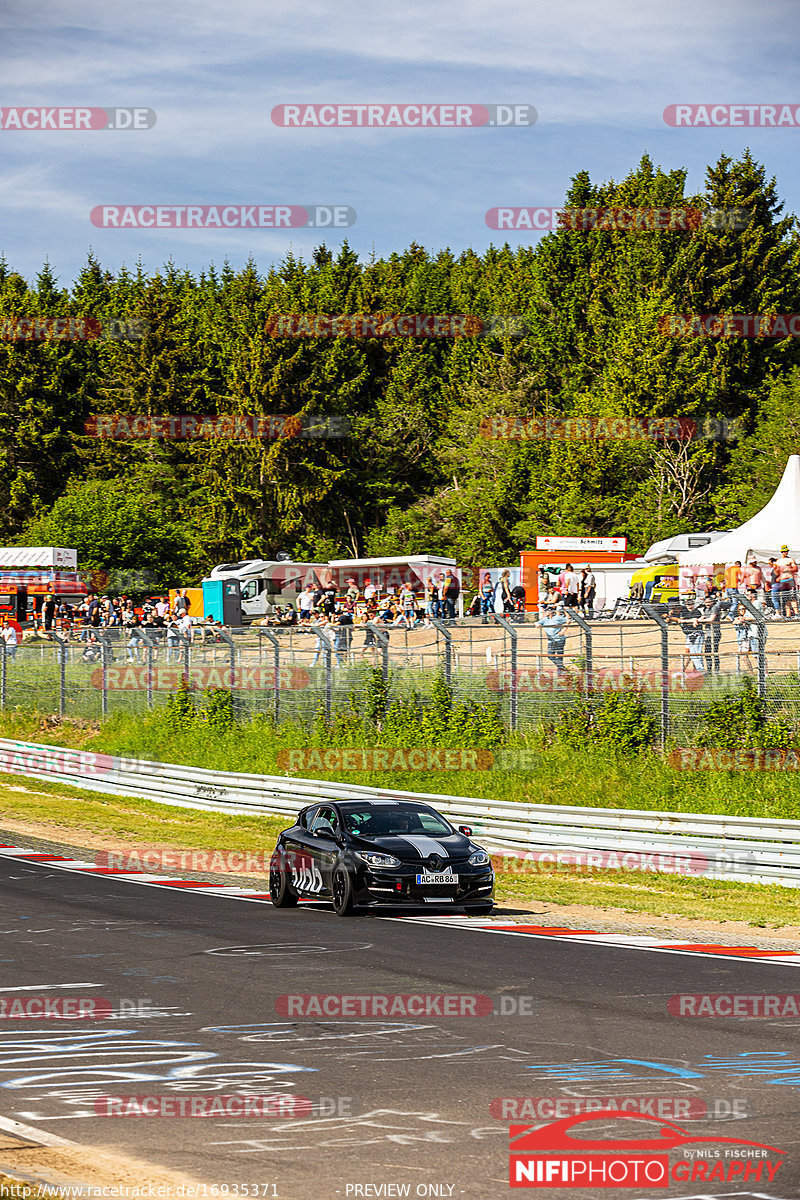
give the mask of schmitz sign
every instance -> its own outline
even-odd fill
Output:
[[[536,550],[573,551],[578,550],[612,552],[624,552],[627,548],[627,537],[565,537],[543,536],[536,538]]]

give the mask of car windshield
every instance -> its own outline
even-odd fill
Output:
[[[341,810],[348,831],[367,838],[415,834],[443,837],[452,834],[452,829],[434,810],[425,807],[401,806],[375,806],[365,805],[361,807],[354,807]]]

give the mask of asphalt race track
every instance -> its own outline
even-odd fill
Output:
[[[800,993],[796,966],[555,941],[409,919],[337,918],[322,906],[277,913],[269,904],[72,874],[45,865],[0,860],[0,1002],[35,996],[106,998],[114,1012],[104,1020],[4,1019],[0,1022],[0,1115],[90,1146],[109,1146],[206,1181],[288,1200],[407,1195],[482,1198],[509,1194],[509,1125],[546,1125],[591,1099],[624,1098],[689,1130],[711,1156],[695,1179],[655,1187],[534,1186],[538,1196],[607,1197],[763,1195],[786,1198],[800,1194],[800,1141],[797,1090],[800,1085],[800,1019],[671,1016],[667,1001],[677,993]],[[298,1116],[115,1118],[97,1115],[96,1102],[107,1096],[186,1097],[235,1094],[296,1096],[311,1100],[311,1110]],[[288,1016],[284,995],[432,995],[428,1015]],[[778,1174],[768,1183],[756,1157],[714,1157],[722,1136],[769,1144],[784,1152]],[[490,995],[494,1011],[479,1015],[440,1015],[436,997]],[[738,1163],[734,1181],[702,1182],[717,1161]],[[655,1126],[625,1121],[627,1137],[652,1137]],[[535,1097],[537,1107],[517,1114],[502,1099]],[[671,1164],[689,1152],[671,1149]]]

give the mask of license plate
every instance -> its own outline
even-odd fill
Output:
[[[458,882],[457,877],[449,873],[430,873],[428,874],[417,874],[416,879],[416,884],[450,884],[455,886]]]

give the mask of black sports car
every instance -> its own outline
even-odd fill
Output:
[[[330,899],[338,916],[349,916],[356,906],[380,907],[385,905],[415,907],[431,904],[462,908],[471,912],[490,913],[495,874],[488,853],[469,839],[472,831],[467,825],[456,828],[430,806],[413,801],[391,800],[352,801],[313,804],[299,813],[295,825],[281,833],[271,861],[269,886],[272,903],[277,907],[294,907],[300,897]]]

